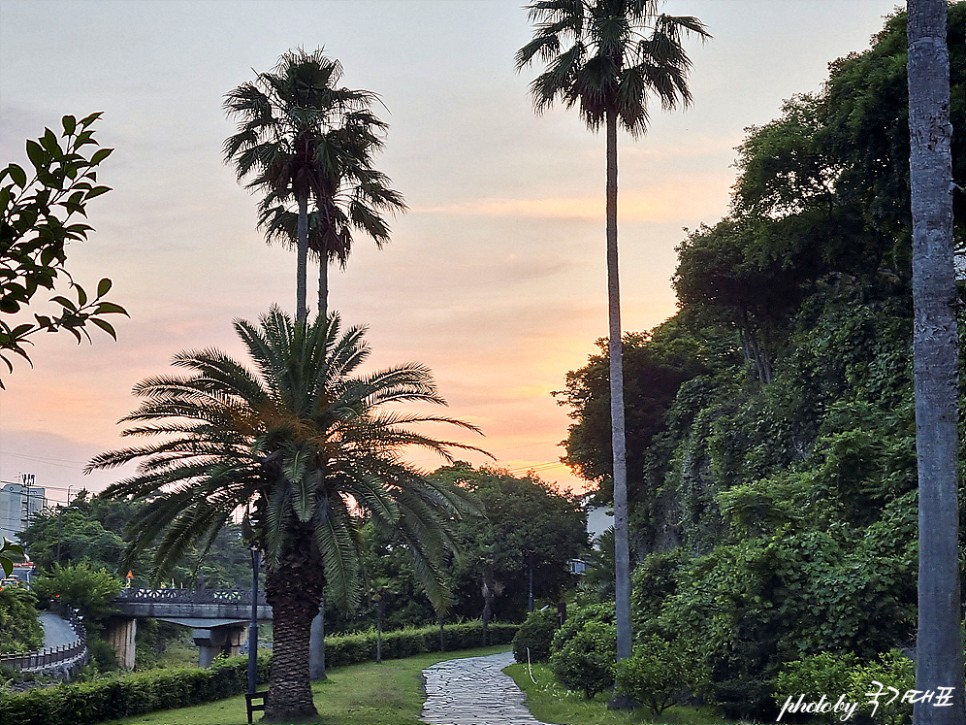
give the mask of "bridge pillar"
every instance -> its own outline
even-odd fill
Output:
[[[223,654],[231,656],[240,654],[240,648],[245,639],[247,625],[234,624],[208,628],[192,628],[192,638],[199,649],[199,666],[203,668],[209,667],[216,656]]]
[[[119,665],[126,670],[134,670],[136,658],[136,618],[111,618],[105,630],[105,637],[112,646]]]

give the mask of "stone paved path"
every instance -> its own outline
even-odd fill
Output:
[[[533,718],[525,704],[525,695],[502,669],[513,663],[513,654],[508,652],[485,656],[450,660],[438,663],[424,670],[427,697],[421,717],[422,721],[434,725],[546,725]]]

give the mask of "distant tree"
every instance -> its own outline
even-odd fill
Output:
[[[42,601],[55,601],[77,608],[88,622],[103,623],[113,611],[111,602],[120,592],[122,585],[122,579],[101,568],[92,566],[86,562],[74,565],[62,566],[54,564],[50,571],[34,580],[33,589]]]
[[[586,519],[577,497],[553,490],[549,485],[532,475],[518,477],[497,469],[474,469],[468,464],[462,462],[438,470],[433,477],[460,485],[473,494],[483,507],[483,520],[470,518],[458,523],[456,532],[460,554],[456,561],[453,575],[460,597],[456,610],[465,616],[479,616],[479,601],[482,593],[485,619],[494,614],[498,597],[506,603],[501,609],[502,618],[522,619],[536,597],[554,600],[560,597],[564,589],[576,583],[569,571],[569,560],[580,556],[587,548]]]
[[[517,69],[528,66],[536,57],[548,64],[544,72],[531,83],[531,93],[538,112],[548,109],[558,99],[568,108],[577,106],[582,118],[592,130],[606,128],[606,236],[608,283],[610,386],[615,522],[618,659],[631,655],[630,602],[630,574],[626,467],[617,229],[617,132],[619,126],[637,138],[646,132],[649,120],[648,96],[654,96],[666,110],[691,103],[691,94],[686,81],[691,62],[681,42],[684,35],[691,33],[703,39],[711,36],[697,17],[671,16],[659,12],[659,0],[539,0],[529,5],[530,19],[537,24],[533,39],[516,53]]]
[[[643,493],[644,456],[653,436],[664,429],[665,416],[681,384],[706,370],[701,358],[701,341],[688,333],[678,320],[655,329],[654,333],[625,333],[623,344],[624,397],[628,432],[626,450],[628,490],[631,497],[639,499]],[[569,408],[568,416],[572,419],[564,445],[566,454],[563,460],[583,478],[599,485],[598,498],[605,503],[614,500],[611,486],[612,450],[609,373],[610,365],[607,340],[598,340],[599,352],[590,356],[583,367],[567,373],[565,389],[554,393],[559,404]]]
[[[93,300],[66,270],[68,243],[85,241],[92,227],[76,220],[77,215],[86,217],[87,202],[111,190],[97,183],[96,167],[113,152],[106,148],[96,149],[88,158],[86,146],[97,146],[91,126],[102,114],[94,113],[78,121],[74,116],[63,116],[61,141],[49,127],[39,139],[26,141],[26,154],[34,168],[30,175],[18,164],[12,163],[0,171],[0,357],[9,372],[13,371],[13,355],[31,362],[26,346],[32,344],[31,336],[39,332],[68,332],[80,342],[83,336],[90,340],[87,326],[91,323],[116,339],[115,329],[104,317],[110,314],[127,314],[123,308],[105,299],[112,285],[108,278],[100,279]],[[57,308],[53,314],[33,314],[33,320],[26,320],[23,314],[35,306],[34,296],[42,289],[51,291],[62,278],[67,279],[76,299],[59,294],[49,300]]]
[[[915,316],[913,342],[919,494],[918,619],[916,685],[922,690],[952,687],[952,707],[940,708],[921,702],[914,705],[914,723],[966,724],[964,688],[958,532],[959,446],[958,430],[959,348],[956,314],[957,291],[953,262],[953,182],[951,152],[950,95],[946,0],[910,0],[908,22],[908,66],[911,206],[913,230],[913,297]]]
[[[239,180],[250,177],[248,187],[265,193],[260,205],[259,226],[273,239],[297,245],[297,320],[305,319],[307,312],[307,257],[310,247],[320,257],[319,315],[327,316],[328,264],[335,259],[344,265],[349,255],[354,230],[371,236],[379,247],[389,240],[389,227],[383,215],[405,209],[401,194],[388,187],[389,178],[372,167],[372,154],[383,146],[382,135],[388,125],[373,114],[370,107],[379,97],[370,91],[339,87],[343,66],[319,49],[310,54],[302,50],[284,53],[273,72],[258,74],[255,81],[242,84],[226,96],[225,107],[229,114],[240,118],[237,133],[224,142],[225,160],[234,164]],[[291,210],[288,203],[295,201],[296,211]],[[309,201],[314,202],[315,210],[310,212]]]
[[[101,454],[88,465],[91,470],[139,462],[137,474],[108,488],[108,496],[146,501],[134,522],[135,548],[144,548],[160,536],[155,562],[161,572],[171,569],[193,543],[208,544],[239,510],[245,510],[243,525],[247,538],[264,553],[267,598],[273,609],[274,644],[267,717],[275,722],[315,716],[309,673],[309,633],[324,590],[346,610],[358,603],[361,593],[359,531],[367,518],[397,534],[430,598],[442,609],[448,601],[442,559],[452,547],[452,518],[474,510],[465,494],[444,482],[428,478],[403,460],[401,453],[413,446],[437,453],[449,462],[452,449],[479,450],[464,444],[437,440],[412,429],[422,423],[445,423],[476,432],[476,427],[445,416],[392,412],[399,403],[444,404],[426,367],[414,363],[364,374],[358,371],[370,355],[360,327],[342,331],[337,315],[299,323],[275,308],[256,325],[237,320],[235,328],[254,364],[254,371],[217,350],[180,353],[174,363],[188,373],[148,378],[134,389],[143,402],[124,420],[132,425],[125,434],[152,439],[146,444]]]
[[[66,565],[84,563],[120,574],[125,573],[119,570],[124,567],[122,559],[127,544],[117,530],[108,529],[89,511],[80,506],[73,506],[64,509],[44,511],[33,518],[30,527],[19,535],[33,561],[41,572],[48,570],[56,564]]]

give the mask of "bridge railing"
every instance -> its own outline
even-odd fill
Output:
[[[157,589],[133,587],[122,590],[115,601],[134,603],[173,603],[196,604],[252,604],[252,594],[250,590],[203,589],[199,590],[189,589],[163,588]],[[264,592],[259,591],[257,602],[260,605],[268,605]]]
[[[75,609],[56,604],[51,607],[51,611],[59,615],[67,621],[78,637],[76,641],[66,645],[29,652],[8,653],[0,655],[0,665],[12,667],[23,670],[32,670],[43,669],[61,664],[72,660],[83,655],[87,649],[86,634],[82,619]]]

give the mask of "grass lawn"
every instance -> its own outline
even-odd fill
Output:
[[[490,654],[508,650],[507,644],[491,647],[445,653],[434,652],[404,659],[348,666],[329,670],[327,680],[312,685],[320,718],[311,722],[321,725],[420,725],[419,717],[424,699],[420,674],[423,669],[441,660]],[[238,695],[227,699],[202,705],[162,711],[113,721],[110,725],[243,725],[247,723],[244,696]],[[255,713],[256,724],[262,713]]]
[[[560,725],[637,725],[644,723],[659,723],[663,725],[724,725],[726,721],[711,708],[671,707],[655,719],[647,708],[641,708],[631,711],[611,711],[606,708],[611,695],[607,693],[598,694],[593,700],[586,700],[582,694],[569,692],[557,683],[550,669],[539,663],[532,666],[532,680],[525,664],[515,664],[505,670],[527,695],[527,703],[535,718],[543,722]]]

